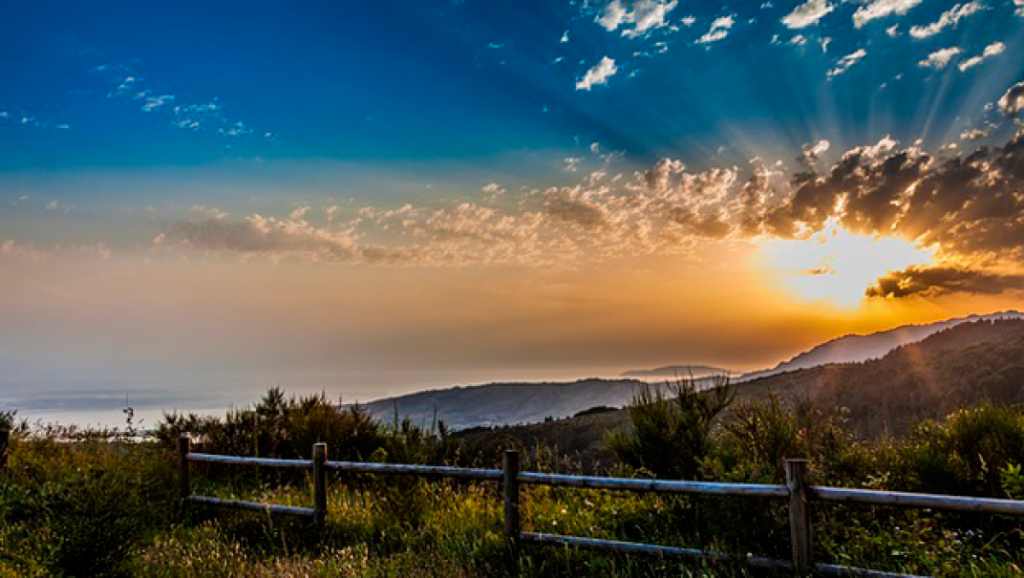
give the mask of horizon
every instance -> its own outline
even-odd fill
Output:
[[[769,368],[829,339],[1024,307],[1024,10],[1017,0],[952,3],[883,0],[738,3],[598,0],[560,4],[434,0],[345,7],[323,2],[183,3],[172,8],[119,3],[42,2],[9,6],[0,27],[0,254],[0,411],[52,399],[82,407],[126,383],[162,404],[185,398],[222,408],[225,400],[252,400],[278,382],[374,395],[461,376],[571,374],[584,368],[615,372],[675,365],[710,365],[743,372]]]

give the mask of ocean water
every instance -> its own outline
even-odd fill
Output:
[[[16,410],[18,419],[28,419],[31,423],[123,428],[126,424],[125,408],[132,407],[135,426],[145,429],[155,426],[166,412],[192,412],[209,415],[222,415],[231,408],[240,408],[256,403],[270,387],[280,387],[288,394],[305,395],[323,392],[328,398],[340,403],[364,402],[426,390],[498,382],[570,381],[586,377],[616,377],[618,371],[581,369],[515,369],[503,370],[352,372],[344,374],[162,379],[145,379],[0,381],[0,411]]]

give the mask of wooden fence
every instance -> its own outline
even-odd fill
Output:
[[[318,529],[324,526],[327,512],[326,473],[330,470],[346,472],[452,478],[501,482],[504,499],[504,536],[514,548],[529,544],[547,544],[594,550],[652,555],[663,557],[739,562],[754,567],[790,571],[797,576],[821,575],[890,578],[923,578],[910,575],[813,562],[810,502],[850,503],[1024,516],[1024,501],[813,486],[806,483],[806,460],[786,460],[786,485],[752,484],[597,477],[519,471],[519,452],[512,450],[504,452],[503,469],[477,469],[440,466],[328,461],[326,443],[314,444],[312,460],[297,460],[226,456],[192,452],[189,437],[181,437],[179,441],[179,494],[184,502],[308,517]],[[792,550],[791,560],[754,556],[736,556],[713,551],[522,531],[520,524],[520,489],[522,485],[536,485],[639,492],[740,496],[787,500],[788,504]],[[306,508],[228,500],[191,494],[190,462],[201,462],[312,470],[314,489],[313,508]]]

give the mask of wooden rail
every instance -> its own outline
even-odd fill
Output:
[[[225,456],[191,452],[190,438],[182,437],[179,441],[179,496],[186,503],[309,517],[317,528],[323,529],[326,518],[326,471],[453,478],[501,482],[504,502],[503,532],[511,548],[519,548],[522,544],[557,545],[583,549],[653,555],[661,557],[699,559],[742,563],[752,567],[792,571],[797,576],[817,575],[874,578],[924,578],[911,575],[813,562],[811,502],[832,502],[1012,515],[1024,515],[1024,501],[812,486],[806,482],[806,460],[786,460],[786,485],[752,484],[597,477],[520,471],[519,453],[513,450],[504,452],[503,469],[481,469],[437,466],[328,461],[326,443],[314,444],[312,460],[296,460]],[[520,521],[520,485],[536,485],[637,492],[706,494],[788,500],[792,551],[790,561],[757,556],[737,556],[713,551],[522,531]],[[307,508],[220,499],[191,494],[190,462],[312,470],[314,487],[313,508]]]

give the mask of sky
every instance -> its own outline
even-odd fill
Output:
[[[50,2],[4,1],[0,41],[0,403],[15,404],[54,383],[78,383],[78,391],[126,383],[345,384],[347,376],[389,376],[462,375],[450,379],[506,379],[534,373],[578,377],[667,364],[713,364],[736,370],[765,368],[835,336],[1024,306],[1024,0],[953,2],[910,0],[717,2],[677,0],[543,2],[494,0],[343,2]],[[390,389],[368,385],[352,395],[370,398]]]

